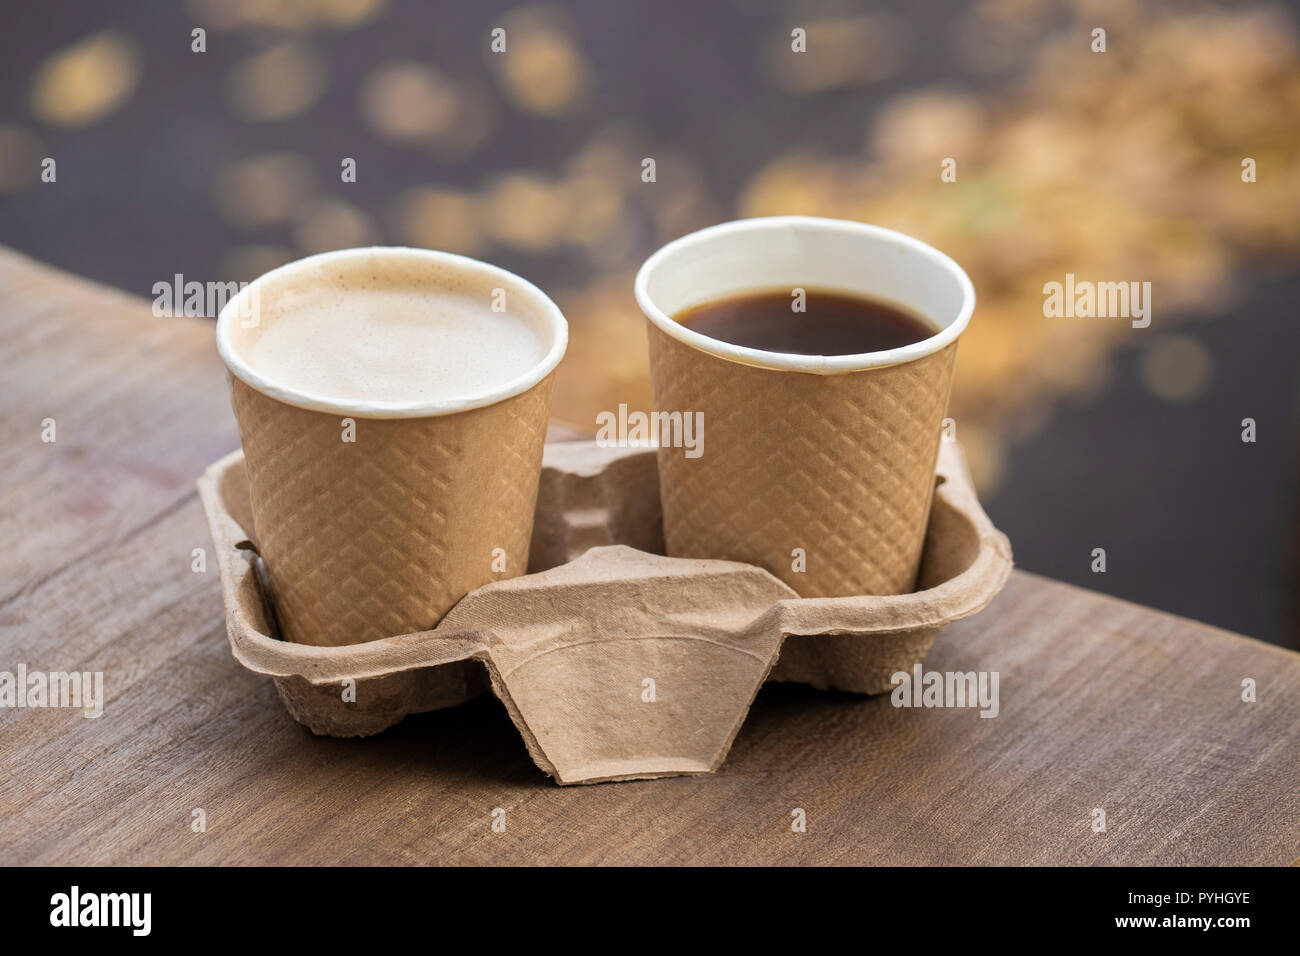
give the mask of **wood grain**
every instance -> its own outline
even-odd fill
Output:
[[[206,320],[152,317],[144,301],[80,281],[0,249],[0,372],[4,402],[1,436],[0,669],[105,671],[107,702],[99,720],[58,709],[0,710],[0,863],[343,863],[814,863],[1288,864],[1300,857],[1300,654],[1019,572],[989,610],[944,631],[926,663],[933,670],[998,670],[1002,711],[994,720],[960,709],[895,709],[886,697],[861,698],[778,684],[763,689],[722,771],[716,776],[559,789],[536,771],[498,701],[489,697],[452,710],[415,717],[375,739],[348,741],[316,738],[289,719],[270,684],[236,665],[226,644],[216,568],[191,572],[191,549],[211,547],[192,481],[205,465],[238,445],[222,368]],[[1241,681],[1258,681],[1258,702],[1241,702]],[[807,833],[790,831],[793,808],[807,811]],[[56,419],[58,441],[39,440],[44,418]],[[506,810],[506,832],[491,832],[493,809]],[[191,832],[191,813],[206,811],[207,832]],[[1106,832],[1091,830],[1093,808],[1106,810]]]

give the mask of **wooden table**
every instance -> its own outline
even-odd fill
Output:
[[[942,632],[926,664],[936,670],[997,670],[1001,676],[1001,716],[982,720],[973,709],[894,709],[887,697],[861,698],[778,684],[764,688],[718,775],[560,789],[538,772],[496,698],[413,718],[375,739],[316,739],[287,716],[270,682],[247,673],[228,653],[215,561],[193,572],[192,549],[212,547],[193,481],[206,465],[239,444],[209,320],[153,317],[145,301],[71,277],[0,249],[0,370],[4,415],[1,427],[0,670],[104,671],[107,702],[99,720],[65,709],[0,709],[0,864],[25,863],[663,863],[1290,864],[1300,858],[1300,655],[1206,626],[1019,572],[989,609]],[[792,809],[806,810],[807,833],[791,832]],[[1258,702],[1241,701],[1244,678],[1257,681]],[[506,809],[506,832],[490,829],[495,808]],[[1094,807],[1106,811],[1106,831],[1093,832]],[[55,420],[56,442],[41,441],[45,419]],[[193,832],[193,811],[202,808],[207,831]]]

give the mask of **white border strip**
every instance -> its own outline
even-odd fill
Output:
[[[251,388],[281,402],[309,410],[374,419],[392,419],[440,416],[487,406],[525,392],[550,374],[561,361],[568,344],[567,322],[554,302],[531,282],[496,266],[453,253],[404,247],[366,247],[325,252],[288,263],[256,279],[225,304],[217,318],[216,339],[218,352],[229,371]],[[538,313],[553,344],[535,368],[493,389],[461,398],[421,402],[346,402],[280,385],[264,377],[238,355],[230,339],[233,326],[239,321],[241,306],[267,280],[294,273],[307,265],[320,266],[335,262],[352,263],[368,259],[416,261],[481,277],[495,285],[524,294]]]
[[[967,325],[975,307],[975,292],[969,277],[953,259],[921,241],[896,231],[855,221],[803,216],[780,216],[738,220],[705,228],[668,243],[648,258],[637,273],[634,288],[637,302],[648,319],[669,336],[706,353],[741,364],[771,369],[829,375],[902,364],[939,351],[957,339]],[[647,291],[651,275],[670,256],[724,237],[790,226],[869,237],[903,246],[931,262],[938,270],[948,273],[958,284],[962,299],[957,315],[933,336],[913,344],[889,350],[848,355],[822,356],[771,352],[735,345],[700,334],[676,322],[659,308]]]

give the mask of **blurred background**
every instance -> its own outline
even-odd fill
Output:
[[[1294,6],[1265,3],[998,0],[853,3],[836,0],[583,0],[547,4],[397,0],[187,0],[177,3],[51,1],[7,6],[0,56],[0,241],[42,260],[149,298],[158,280],[241,281],[304,254],[371,243],[422,245],[486,258],[534,280],[558,301],[571,322],[571,348],[557,383],[555,416],[590,430],[600,409],[651,406],[643,324],[630,293],[637,264],[666,239],[733,217],[791,213],[853,218],[910,232],[954,256],[973,277],[980,303],[961,345],[951,412],[989,513],[1012,540],[1020,567],[1293,647],[1300,646],[1297,606],[1300,474],[1300,19]],[[1042,286],[1071,272],[1081,279],[1152,282],[1154,320],[1146,330],[1117,319],[1044,318]],[[38,179],[44,156],[57,158],[57,188]],[[491,30],[506,29],[506,53],[490,53]],[[939,181],[943,158],[956,159],[957,182]],[[356,159],[357,182],[341,182],[342,158]],[[1096,547],[1106,548],[1107,573],[1090,571]],[[1257,442],[1241,441],[1243,418],[1257,421]],[[806,30],[807,53],[791,51],[793,29]],[[1106,53],[1091,51],[1095,27],[1106,29]],[[640,178],[645,157],[656,159],[656,182]],[[1256,161],[1257,182],[1242,182],[1244,158]],[[194,52],[193,29],[204,29],[206,52]]]

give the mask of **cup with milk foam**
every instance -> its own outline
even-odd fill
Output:
[[[404,247],[339,250],[302,259],[265,274],[232,298],[219,314],[216,333],[219,352],[228,369],[250,492],[256,547],[267,568],[281,637],[297,643],[340,646],[432,628],[460,598],[481,585],[525,573],[554,373],[567,345],[567,323],[554,303],[534,285],[504,269],[453,254]]]

